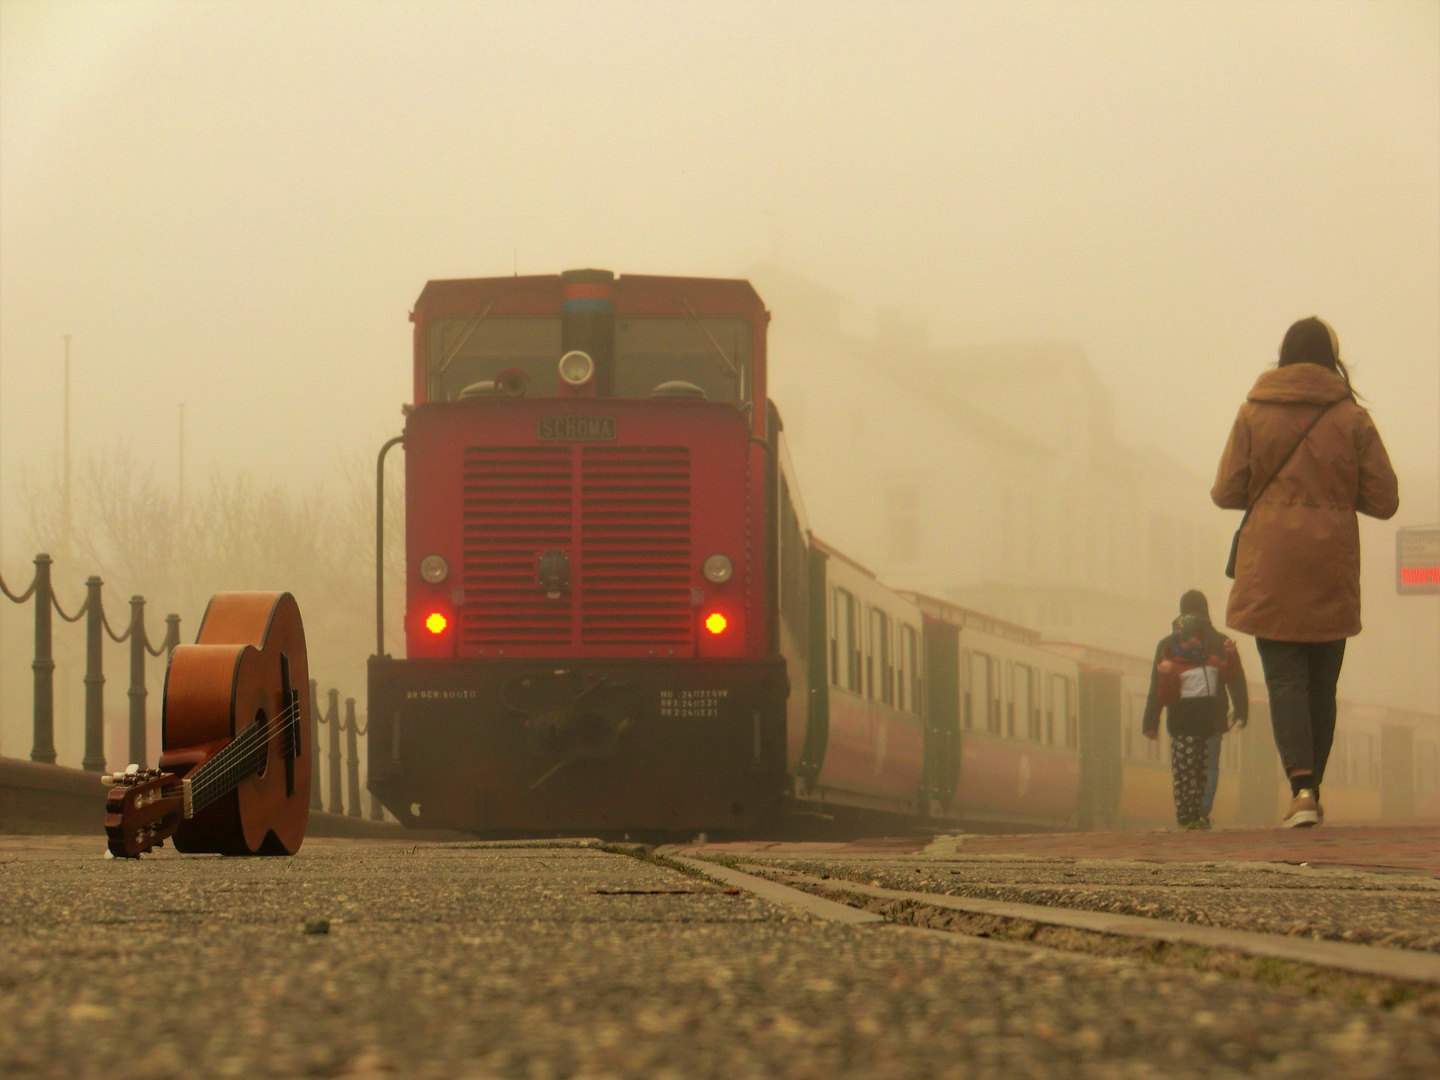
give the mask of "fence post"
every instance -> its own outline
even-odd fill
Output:
[[[51,556],[42,553],[35,556],[36,582],[34,594],[35,608],[35,633],[33,669],[34,678],[33,701],[33,728],[31,761],[54,764],[56,759],[53,725],[53,675],[55,667],[52,651],[52,615]]]
[[[322,774],[319,766],[321,759],[319,748],[319,729],[320,717],[318,701],[317,680],[309,679],[310,708],[310,752],[312,757],[311,778],[311,793],[310,810],[315,811],[323,811],[322,788]]]
[[[328,812],[335,814],[343,814],[341,771],[339,695],[337,689],[331,688],[328,693],[327,722],[330,726],[329,735],[329,789]]]
[[[172,613],[166,616],[167,631],[165,642],[165,647],[167,651],[167,663],[170,656],[173,656],[174,649],[180,644],[180,615]]]
[[[346,698],[345,707],[347,769],[347,815],[353,817],[362,817],[360,802],[358,746],[358,739],[355,709],[355,698]]]
[[[104,738],[103,690],[105,680],[103,672],[103,633],[102,580],[97,575],[87,578],[87,617],[85,695],[85,752],[81,767],[88,771],[101,772],[105,771]]]
[[[131,600],[130,645],[129,729],[129,762],[139,764],[143,770],[148,767],[146,716],[147,697],[145,664],[146,658],[146,638],[144,626],[145,599],[136,594]]]

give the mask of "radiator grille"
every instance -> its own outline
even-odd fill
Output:
[[[461,613],[461,642],[472,646],[570,643],[574,634],[570,597],[550,601],[539,589],[536,577],[537,553],[552,548],[573,552],[573,452],[571,446],[536,447],[470,447],[465,451],[463,474],[463,572],[467,601]]]
[[[580,513],[581,639],[584,644],[683,646],[691,643],[694,619],[690,601],[690,466],[687,447],[586,446],[581,448],[582,464]]]

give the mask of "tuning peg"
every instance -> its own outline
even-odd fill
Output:
[[[134,775],[140,772],[140,767],[138,763],[130,763],[124,771],[126,775]]]

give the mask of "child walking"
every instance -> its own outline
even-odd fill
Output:
[[[1185,830],[1210,828],[1209,804],[1213,799],[1213,789],[1207,791],[1212,739],[1217,747],[1228,726],[1229,704],[1233,701],[1236,725],[1244,726],[1248,719],[1248,692],[1242,667],[1234,642],[1211,625],[1207,598],[1198,590],[1189,590],[1180,599],[1180,615],[1172,625],[1172,632],[1157,644],[1142,729],[1146,738],[1158,739],[1160,712],[1164,707],[1171,741],[1173,792],[1178,826]]]

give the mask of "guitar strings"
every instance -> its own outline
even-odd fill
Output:
[[[191,778],[191,794],[192,812],[196,812],[224,794],[245,778],[249,773],[235,774],[238,767],[248,767],[246,760],[298,713],[298,708],[292,705],[261,725],[251,725],[246,731],[221,750],[198,770],[200,775]]]
[[[230,789],[245,776],[234,776],[238,767],[247,765],[246,760],[274,735],[282,725],[292,718],[293,710],[288,709],[260,725],[253,725],[201,766],[197,776],[191,778],[192,813],[197,811]]]
[[[196,812],[229,790],[246,776],[232,777],[233,771],[264,743],[280,733],[285,725],[296,721],[303,710],[302,704],[297,701],[269,719],[263,724],[253,724],[203,764],[190,779],[192,812]]]
[[[197,775],[190,778],[192,782],[192,800],[197,791],[207,791],[211,781],[222,775],[241,762],[263,742],[274,736],[284,724],[293,719],[299,707],[292,705],[260,724],[253,724],[214,755],[197,770]]]

